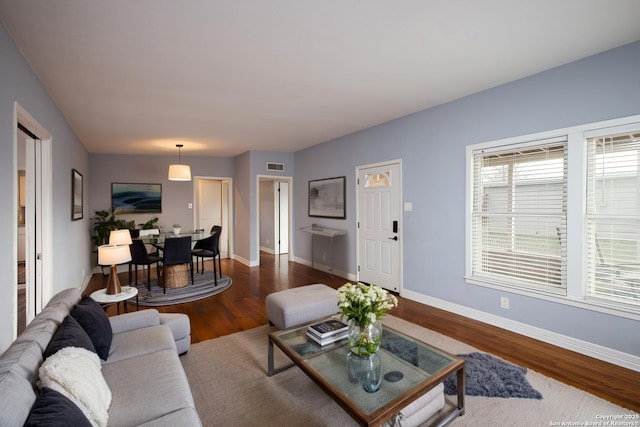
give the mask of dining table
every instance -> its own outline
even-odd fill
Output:
[[[160,251],[164,251],[164,244],[167,239],[191,236],[192,249],[197,241],[201,240],[210,236],[211,235],[203,230],[197,230],[195,231],[181,232],[177,234],[172,232],[166,232],[158,234],[153,234],[141,237],[139,238],[147,244],[149,244]],[[186,286],[188,283],[188,276],[186,270],[183,271],[185,265],[170,265],[163,268],[163,274],[165,282],[165,286],[168,288],[177,288]],[[171,280],[167,280],[167,278],[171,278]]]

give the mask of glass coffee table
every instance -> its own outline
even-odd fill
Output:
[[[268,366],[268,375],[271,376],[296,365],[302,370],[360,424],[366,426],[375,426],[384,423],[408,405],[441,383],[451,374],[456,373],[458,389],[457,404],[445,404],[444,413],[439,415],[435,421],[439,426],[445,426],[464,413],[464,360],[383,325],[383,334],[382,345],[378,352],[382,365],[382,376],[389,372],[402,373],[400,380],[393,382],[383,379],[379,390],[373,393],[366,392],[361,384],[351,382],[348,375],[347,358],[349,347],[346,339],[326,346],[321,346],[306,337],[306,333],[309,323],[301,326],[269,333]],[[274,344],[294,362],[278,368],[274,367]]]

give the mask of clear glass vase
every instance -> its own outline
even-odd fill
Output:
[[[380,346],[382,337],[382,323],[378,320],[372,323],[360,324],[354,319],[349,319],[348,324],[348,336],[350,349],[353,354],[360,356],[366,356],[374,354],[377,352]]]
[[[367,356],[360,356],[349,352],[347,356],[348,378],[353,383],[359,383],[363,385],[364,390],[370,393],[376,392],[380,388],[381,380],[381,360],[378,354],[375,353]]]

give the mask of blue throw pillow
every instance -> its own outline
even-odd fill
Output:
[[[65,347],[77,347],[84,348],[95,353],[96,351],[94,346],[90,338],[80,324],[71,316],[67,316],[60,325],[54,334],[43,355],[43,360],[54,354],[59,350]]]
[[[91,424],[78,406],[59,392],[45,387],[41,391],[34,404],[24,426],[29,427],[40,427],[44,426],[51,427],[66,427],[70,426],[79,427],[91,427]]]
[[[85,295],[78,304],[71,310],[71,315],[82,327],[86,331],[94,346],[97,354],[101,359],[106,360],[108,356],[111,345],[113,334],[110,322],[103,308],[95,300]]]

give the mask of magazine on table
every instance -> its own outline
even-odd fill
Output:
[[[320,339],[333,336],[337,334],[343,333],[348,330],[348,325],[340,320],[333,318],[335,319],[329,319],[319,323],[313,324],[308,327],[308,331],[310,332]]]
[[[306,334],[308,338],[309,338],[321,346],[323,346],[334,343],[341,340],[346,339],[348,335],[348,331],[341,332],[337,334],[329,336],[330,337],[320,338],[310,331],[312,330],[308,330]]]

